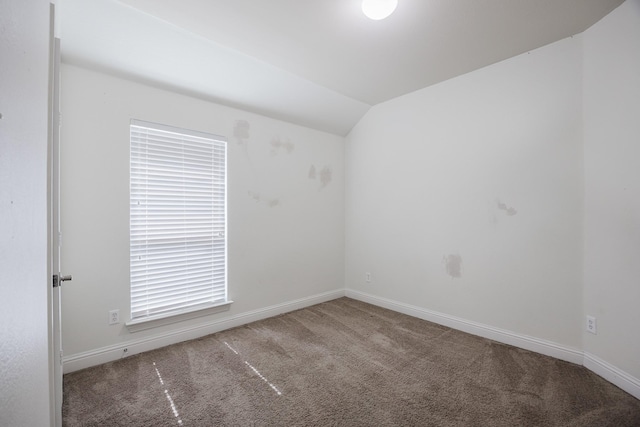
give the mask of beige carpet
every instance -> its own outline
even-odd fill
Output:
[[[511,426],[640,426],[640,401],[580,366],[494,342],[347,298],[346,297],[241,327],[81,371],[65,375],[63,417],[65,426]]]

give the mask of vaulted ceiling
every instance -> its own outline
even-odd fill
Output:
[[[399,0],[395,13],[383,21],[371,21],[362,14],[358,0],[56,0],[63,62],[88,67],[242,109],[345,136],[371,106],[582,32],[621,4],[624,0]]]

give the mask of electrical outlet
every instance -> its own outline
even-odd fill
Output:
[[[593,334],[597,334],[597,327],[596,318],[592,316],[586,316],[586,330],[591,333]]]
[[[371,274],[370,272],[366,272],[365,275],[365,281],[368,283],[372,282],[371,281]]]
[[[109,311],[108,316],[108,324],[111,325],[118,324],[119,322],[119,310],[117,309],[115,310],[113,310]]]

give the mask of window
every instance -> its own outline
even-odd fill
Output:
[[[131,321],[127,325],[194,311],[227,303],[226,244],[226,140],[216,136],[132,119],[130,127],[130,249]]]

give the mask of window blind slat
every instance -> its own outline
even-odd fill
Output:
[[[151,304],[157,305],[157,304],[167,300],[168,303],[172,303],[174,299],[182,297],[205,298],[211,298],[212,291],[210,287],[198,287],[186,292],[160,293],[159,292],[153,293],[145,293],[144,296],[146,299],[144,306]],[[138,306],[142,308],[142,305]]]
[[[211,135],[132,120],[131,128],[130,201],[130,243],[131,319],[164,314],[209,302],[226,301],[227,284],[226,279],[226,140]]]

